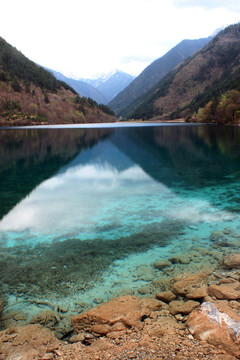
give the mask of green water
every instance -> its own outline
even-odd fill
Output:
[[[60,301],[69,303],[71,309],[104,301],[120,293],[144,294],[142,288],[147,285],[150,292],[156,278],[163,278],[176,270],[182,271],[192,264],[194,269],[201,265],[214,267],[223,255],[239,248],[240,211],[240,127],[227,127],[184,125],[149,126],[100,128],[24,129],[0,130],[0,248],[1,295],[7,303],[19,298],[43,298],[53,302]],[[176,254],[188,256],[187,262],[172,261],[172,266],[162,271],[153,267],[154,261],[173,258]]]

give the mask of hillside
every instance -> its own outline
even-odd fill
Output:
[[[223,30],[202,49],[187,59],[178,67],[170,72],[147,93],[138,99],[125,110],[125,114],[128,118],[145,119],[173,119],[190,116],[201,107],[205,105],[210,100],[229,90],[233,89],[240,90],[240,24],[230,26]]]
[[[104,105],[99,105],[91,99],[81,98],[70,86],[63,82],[58,80],[49,72],[28,59],[19,51],[6,42],[4,39],[0,38],[0,126],[21,125],[71,123],[109,122],[116,121],[111,110]]]
[[[163,56],[156,60],[152,63],[134,80],[130,84],[127,88],[126,88],[111,101],[108,105],[114,110],[117,115],[121,114],[125,108],[140,96],[144,94],[149,90],[169,72],[185,59],[201,48],[209,42],[211,38],[202,38],[204,39],[190,40],[184,40],[177,45],[168,52]]]
[[[102,92],[95,87],[89,83],[83,80],[76,80],[65,76],[61,73],[51,69],[46,69],[48,70],[59,80],[63,81],[74,89],[80,96],[93,98],[92,99],[100,104],[106,104],[109,102],[109,98]]]

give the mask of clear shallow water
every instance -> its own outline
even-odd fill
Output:
[[[233,127],[171,125],[173,126],[142,126],[122,128],[22,129],[0,130],[0,172],[0,239],[1,253],[0,260],[2,297],[10,303],[18,299],[34,298],[57,302],[68,303],[72,311],[106,300],[123,292],[145,294],[147,285],[150,293],[152,284],[156,278],[167,276],[176,270],[183,271],[188,266],[213,266],[223,253],[238,249],[239,244],[240,176],[240,129]],[[173,261],[173,265],[162,272],[153,267],[153,261],[188,254],[188,260],[179,264]]]

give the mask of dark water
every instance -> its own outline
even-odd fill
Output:
[[[168,259],[174,255],[199,252],[199,248],[209,251],[209,258],[203,256],[198,262],[213,262],[211,250],[222,252],[239,247],[240,174],[240,127],[192,126],[175,125],[170,126],[147,126],[119,128],[12,129],[0,130],[0,265],[2,297],[8,302],[31,297],[52,300],[61,299],[74,308],[76,304],[100,302],[119,293],[139,288],[154,280],[157,271],[152,265],[155,260]],[[193,255],[187,263],[193,263],[197,255]]]

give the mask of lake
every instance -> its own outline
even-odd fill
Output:
[[[170,278],[184,272],[196,272],[203,269],[213,270],[224,255],[239,250],[240,235],[240,128],[181,124],[141,124],[117,126],[109,124],[100,126],[20,128],[0,130],[0,240],[1,298],[15,309],[37,312],[37,303],[66,306],[72,313],[81,311],[121,294],[133,294],[138,296],[153,295],[156,291],[168,289]]]

